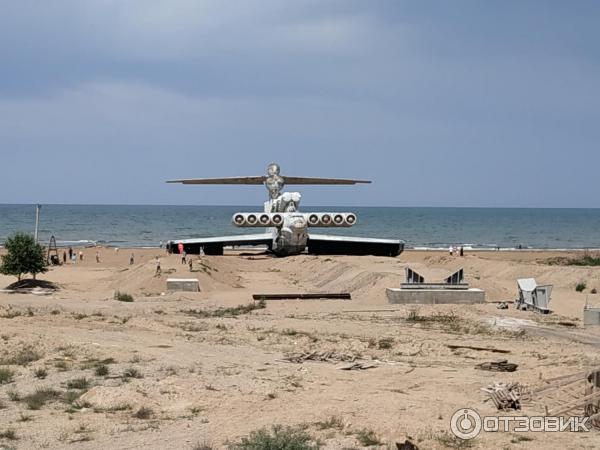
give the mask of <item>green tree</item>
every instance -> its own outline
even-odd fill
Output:
[[[47,271],[47,264],[42,246],[35,242],[34,238],[30,235],[22,232],[18,232],[7,238],[4,245],[8,254],[1,256],[0,273],[7,275],[12,275],[17,276],[20,281],[23,274],[31,273],[35,280],[37,273],[43,273]]]

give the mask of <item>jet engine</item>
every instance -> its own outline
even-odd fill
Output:
[[[233,215],[232,220],[233,224],[238,227],[280,227],[284,221],[284,215],[281,213],[260,213],[237,213]]]
[[[309,227],[352,227],[356,222],[357,218],[354,213],[336,212],[316,212],[314,213],[305,213],[306,219]]]
[[[309,227],[352,227],[358,219],[354,213],[342,212],[287,213],[267,213],[263,212],[251,213],[240,213],[233,214],[232,220],[233,224],[238,227],[281,227],[284,223],[286,217],[292,215],[297,216],[302,215],[306,223]]]

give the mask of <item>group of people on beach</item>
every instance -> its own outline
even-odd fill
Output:
[[[463,257],[464,255],[464,247],[462,246],[458,247],[454,246],[450,246],[449,249],[449,255],[452,256],[458,256]]]
[[[73,264],[76,264],[78,259],[83,262],[84,258],[84,253],[80,249],[79,253],[69,246],[68,250],[63,251],[62,259],[65,264],[69,261]],[[180,248],[181,260],[181,264],[185,264],[189,266],[189,270],[193,272],[193,259],[189,258],[182,244],[178,244],[183,248]],[[158,255],[154,258],[155,276],[159,276],[162,274],[161,261]],[[129,265],[135,265],[135,256],[134,252],[131,252],[129,258]],[[101,263],[101,254],[99,250],[96,250],[95,257],[96,263]],[[115,247],[115,254],[119,254],[119,248]],[[162,248],[162,241],[161,246]]]
[[[68,260],[72,264],[76,264],[78,259],[83,262],[84,258],[84,254],[83,251],[76,252],[69,246],[68,250],[64,250],[62,255],[63,263],[66,264]],[[135,261],[135,255],[131,251],[129,259],[129,265],[134,265]],[[101,254],[99,250],[95,254],[96,263],[101,263]],[[115,253],[118,254],[119,249],[115,247]]]
[[[83,251],[79,251],[79,253],[75,252],[70,246],[68,249],[68,259],[72,264],[76,264],[78,259],[83,262],[84,256]],[[67,264],[67,251],[63,251],[63,263]]]

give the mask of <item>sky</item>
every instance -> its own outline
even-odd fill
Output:
[[[301,187],[305,205],[544,207],[600,207],[597,183],[600,163],[600,2],[528,1],[328,0],[52,0],[0,0],[0,203],[151,204],[261,204],[267,196],[262,186],[182,186],[163,183],[172,178],[262,175],[269,161],[279,162],[283,175],[367,178],[371,185]]]

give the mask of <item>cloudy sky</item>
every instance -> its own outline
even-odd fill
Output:
[[[0,203],[257,204],[267,195],[263,187],[215,187],[166,185],[163,180],[174,178],[263,174],[267,162],[278,161],[284,174],[370,178],[372,186],[303,188],[305,205],[473,206],[600,207],[598,179],[600,163],[600,3],[592,1],[483,1],[167,0],[0,0]]]

